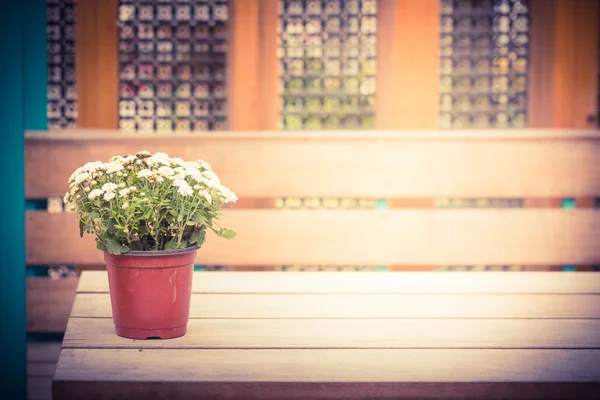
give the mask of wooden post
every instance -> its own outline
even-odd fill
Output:
[[[597,123],[598,81],[598,46],[599,0],[531,0],[531,30],[528,114],[528,126],[532,128],[595,128]]]
[[[277,56],[276,52],[277,38],[278,0],[229,0],[229,27],[227,63],[228,107],[228,125],[230,130],[276,130],[279,109],[277,88],[278,76]]]
[[[81,128],[99,128],[114,129],[118,128],[119,76],[119,41],[117,20],[118,12],[118,0],[78,0],[76,10],[76,79],[78,102],[78,114],[77,125]]]
[[[379,0],[378,13],[376,104],[375,120],[377,129],[437,129],[439,117],[439,90],[440,4],[439,0]]]

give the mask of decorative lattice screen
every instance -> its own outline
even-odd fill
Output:
[[[377,0],[292,0],[280,2],[278,36],[278,54],[281,61],[281,79],[280,83],[281,101],[281,112],[280,129],[295,130],[307,129],[372,128],[374,124],[376,57]]]
[[[440,128],[504,128],[508,127],[521,128],[526,126],[527,102],[527,76],[529,60],[529,0],[441,0],[441,79],[440,83],[441,103]]]
[[[120,32],[120,101],[119,105],[120,127],[125,130],[170,132],[175,131],[192,131],[223,130],[227,128],[226,117],[225,61],[227,49],[227,32],[228,8],[226,0],[120,0],[119,12]]]

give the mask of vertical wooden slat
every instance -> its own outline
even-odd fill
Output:
[[[227,67],[228,105],[228,126],[230,130],[258,130],[258,115],[256,111],[258,104],[257,94],[260,88],[258,72],[259,56],[258,52],[259,30],[258,24],[259,6],[259,0],[229,0],[229,23]]]
[[[379,0],[378,18],[377,57],[376,123],[377,129],[437,129],[439,117],[439,90],[440,4],[439,0]]]
[[[278,79],[277,38],[278,0],[229,0],[229,27],[227,64],[228,105],[228,125],[230,130],[276,130],[279,108],[277,88]]]
[[[118,11],[118,0],[78,0],[76,10],[76,66],[78,113],[77,126],[83,128],[99,128],[114,129],[118,127],[119,76],[118,72],[119,38],[117,21]]]
[[[529,128],[593,128],[596,124],[598,89],[598,44],[599,0],[531,0],[531,63],[529,77],[528,124]]]
[[[553,100],[554,96],[552,80],[554,75],[555,41],[555,24],[556,0],[531,0],[530,7],[531,22],[530,27],[530,46],[528,101],[528,127],[532,128],[553,127]]]
[[[260,0],[259,5],[259,73],[258,73],[260,85],[258,92],[256,94],[260,99],[258,107],[259,119],[258,123],[260,130],[276,130],[278,126],[280,107],[279,90],[278,86],[279,80],[279,59],[277,55],[277,49],[278,45],[277,38],[278,34],[277,29],[278,22],[279,0]]]

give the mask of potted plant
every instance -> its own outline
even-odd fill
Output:
[[[64,202],[72,204],[71,210],[76,212],[81,237],[85,233],[96,235],[97,249],[103,251],[108,275],[113,319],[117,334],[123,337],[138,339],[157,337],[165,339],[185,335],[189,315],[193,269],[196,252],[204,243],[207,230],[211,230],[221,237],[234,238],[235,232],[217,226],[223,204],[238,200],[234,193],[222,185],[208,163],[202,160],[186,161],[161,153],[151,154],[145,150],[134,155],[114,156],[107,162],[90,162],[77,169],[69,179],[70,190],[65,194]]]

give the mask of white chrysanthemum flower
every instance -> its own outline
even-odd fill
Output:
[[[65,203],[69,203],[71,198],[71,194],[68,192],[67,191],[63,199],[64,204]]]
[[[104,193],[104,191],[100,189],[94,189],[88,194],[88,198],[91,199],[93,199],[100,196]]]
[[[153,173],[151,170],[147,169],[142,169],[144,170],[139,171],[137,175],[141,178],[147,178],[153,175]]]
[[[116,162],[112,162],[107,165],[106,172],[108,174],[112,173],[117,172],[124,169],[123,165],[120,163]]]
[[[132,164],[137,160],[135,156],[129,156],[123,159],[123,164],[126,165]]]
[[[180,166],[184,166],[185,165],[185,161],[180,158],[176,157],[171,159],[171,162],[176,164]]]
[[[116,195],[114,191],[113,193],[112,191],[110,192],[106,192],[103,198],[104,198],[105,201],[109,201],[113,199]]]
[[[124,197],[128,195],[130,192],[131,191],[127,188],[126,188],[124,189],[123,189],[119,191],[119,195]]]
[[[140,151],[135,155],[139,158],[146,158],[151,156],[151,153],[147,151],[143,150],[145,151]]]
[[[206,200],[211,204],[212,204],[212,198],[210,194],[208,192],[204,191],[200,193],[202,194],[200,195],[203,195]]]
[[[84,168],[82,167],[78,168],[77,168],[70,177],[69,180],[70,183],[75,181],[76,177],[83,172],[85,172]]]
[[[220,185],[219,184],[216,188],[223,196],[224,199],[226,203],[234,202],[238,200],[237,196],[228,188],[224,186]]]
[[[172,184],[176,187],[188,187],[189,185],[185,180],[179,179],[175,179]]]
[[[165,166],[161,166],[158,170],[158,171],[162,176],[166,177],[170,177],[174,175],[174,171],[171,167]]]
[[[149,158],[145,161],[149,164],[147,165],[162,164],[168,166],[172,165],[171,164],[171,160],[166,153],[156,153]]]
[[[193,190],[189,185],[187,186],[181,186],[178,188],[178,192],[183,196],[193,195]]]
[[[211,165],[203,160],[197,160],[197,161],[200,165],[200,166],[206,170],[211,170]]]
[[[85,172],[81,172],[80,174],[75,177],[74,184],[77,185],[81,184],[83,182],[90,176],[89,173]]]
[[[216,186],[220,185],[220,181],[216,174],[212,171],[208,170],[204,171],[201,173],[208,179],[210,183],[209,186],[213,187]]]
[[[102,188],[103,191],[115,191],[117,188],[118,190],[118,185],[114,183],[107,183],[103,185]]]
[[[94,162],[90,162],[86,163],[83,167],[83,169],[91,173],[95,171],[98,167],[102,165],[102,162],[100,161],[96,161]]]
[[[175,173],[180,173],[186,170],[184,169],[186,168],[184,168],[180,166],[176,167],[173,169]]]
[[[202,181],[203,178],[201,173],[197,169],[189,168],[185,170],[185,174],[192,177],[195,181],[199,182],[203,182]]]
[[[200,168],[200,164],[199,163],[194,161],[189,161],[191,162],[185,162],[184,165],[187,168],[192,168],[196,169]]]

